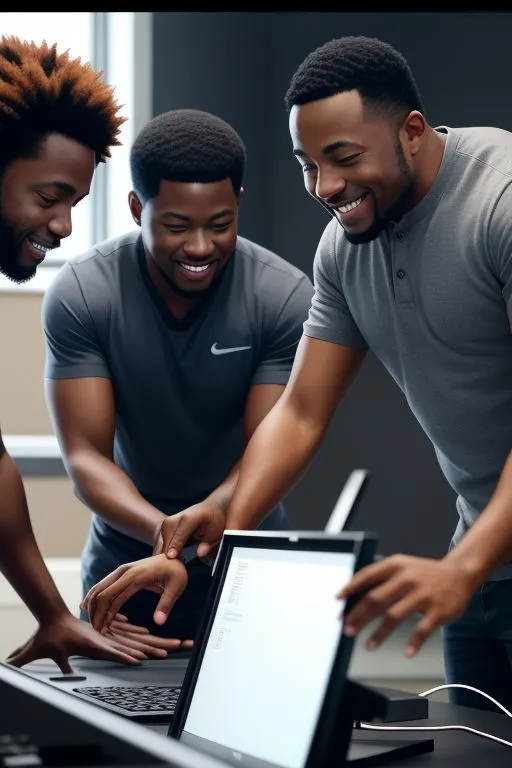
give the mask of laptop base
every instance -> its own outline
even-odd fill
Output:
[[[400,759],[408,758],[420,754],[432,752],[434,748],[434,742],[433,738],[412,740],[392,739],[386,740],[373,733],[363,734],[358,733],[357,737],[352,737],[344,764],[346,766],[366,766],[379,766]]]

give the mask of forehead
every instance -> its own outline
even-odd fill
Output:
[[[237,199],[230,179],[224,179],[220,181],[204,183],[190,183],[164,180],[160,182],[158,194],[152,202],[154,208],[159,211],[170,210],[186,214],[190,216],[201,215],[209,211],[214,211],[220,208],[232,208],[236,206]]]
[[[366,116],[362,99],[358,91],[353,90],[340,93],[330,97],[310,102],[303,105],[296,105],[291,108],[289,119],[289,128],[294,150],[301,150],[310,155],[310,148],[314,148],[315,153],[335,142],[341,142],[360,145],[364,144],[371,134],[384,127],[381,124],[369,121]]]
[[[19,166],[19,171],[26,177],[33,177],[34,182],[61,182],[67,184],[83,194],[89,190],[96,164],[95,155],[93,150],[74,140],[60,134],[51,134],[44,139],[40,146],[37,157],[33,158],[21,158],[16,162]]]

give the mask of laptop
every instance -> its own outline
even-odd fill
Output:
[[[57,672],[51,660],[40,660],[27,665],[25,669],[39,678],[86,701],[92,702],[105,709],[140,723],[168,725],[173,715],[192,651],[170,653],[166,659],[145,661],[136,668],[110,662],[104,662],[80,657],[72,660],[74,675],[62,675]],[[325,525],[324,532],[318,532],[312,535],[320,540],[332,534],[341,532],[353,519],[368,483],[369,473],[363,469],[356,469],[351,472]],[[286,540],[293,535],[303,537],[305,532],[275,531],[251,531],[252,540],[256,537],[284,538],[283,546],[287,547]],[[211,572],[213,577],[216,566],[216,562]],[[313,561],[309,567],[315,568]]]
[[[394,757],[404,757],[433,750],[433,739],[385,740],[366,733],[354,737],[354,722],[387,715],[388,700],[383,694],[347,679],[354,640],[343,634],[342,604],[334,596],[360,568],[374,561],[376,536],[365,532],[329,534],[314,532],[228,531],[224,533],[214,566],[211,592],[167,736],[230,765],[251,768],[305,768],[346,764],[351,761],[367,765]]]

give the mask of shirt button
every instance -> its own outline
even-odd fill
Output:
[[[405,276],[405,271],[401,269],[399,269],[396,274],[397,276],[400,280],[404,278]]]
[[[400,241],[402,241],[404,238],[404,233],[400,231],[396,233],[396,239]]]

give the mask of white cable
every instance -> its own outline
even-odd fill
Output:
[[[474,687],[468,685],[455,683],[453,684],[446,684],[440,685],[426,691],[421,692],[417,695],[425,697],[444,689],[451,688],[460,688],[470,690],[486,698],[496,705],[500,709],[509,717],[512,717],[512,713],[496,700],[486,693]]]
[[[462,725],[426,726],[397,726],[377,725],[361,722],[359,722],[359,727],[364,730],[409,731],[430,731],[459,730],[471,733],[507,746],[512,747],[512,743],[501,738],[485,732],[480,731],[471,727]],[[468,685],[467,684],[443,684],[417,694],[422,697],[428,696],[436,692],[449,688],[460,688],[470,690],[488,699],[504,712],[508,717],[512,717],[512,713],[492,697],[486,693],[478,689]]]
[[[432,731],[455,730],[460,730],[472,733],[497,742],[507,746],[512,747],[512,742],[507,741],[498,737],[475,729],[468,726],[460,725],[430,726],[380,726],[360,722],[359,726],[361,729],[370,730],[403,731]]]

